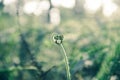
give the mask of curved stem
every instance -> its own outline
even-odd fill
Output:
[[[67,76],[67,80],[71,80],[71,76],[70,71],[68,59],[65,49],[62,43],[60,45],[63,51],[63,54],[65,62],[66,70]]]

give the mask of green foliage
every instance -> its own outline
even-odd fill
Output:
[[[112,76],[114,75],[118,77],[119,80],[120,73],[119,75],[120,67],[119,61],[120,59],[120,42],[116,42],[116,43],[113,44],[115,45],[112,45],[110,50],[108,54],[106,55],[105,59],[102,64],[101,68],[97,76],[98,80],[109,80],[111,77]]]
[[[16,17],[4,13],[0,14],[0,80],[55,80],[65,80],[66,78],[66,72],[64,64],[63,57],[59,52],[61,52],[58,46],[55,45],[52,40],[52,34],[55,32],[62,33],[63,35],[59,35],[54,37],[55,43],[59,44],[63,42],[63,37],[64,35],[64,43],[66,51],[69,54],[65,55],[68,56],[71,75],[72,80],[91,80],[95,79],[102,80],[109,80],[113,76],[117,76],[118,80],[120,79],[120,44],[119,39],[120,31],[119,22],[120,20],[114,18],[108,19],[101,15],[100,16],[101,13],[94,15],[83,14],[77,15],[71,10],[62,8],[60,8],[61,12],[61,24],[56,27],[44,21],[46,17],[42,15],[43,16],[36,16],[38,17],[31,15],[30,16],[22,14],[21,18],[20,19],[20,23],[21,25],[19,30],[17,23],[16,25]]]

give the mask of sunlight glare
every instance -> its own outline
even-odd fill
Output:
[[[92,12],[92,13],[97,11],[101,6],[102,2],[102,0],[85,0],[85,4],[84,7],[91,12]]]
[[[38,15],[42,14],[42,12],[49,9],[50,5],[48,1],[39,1],[41,2],[33,1],[29,1],[31,2],[27,2],[24,7],[24,12],[28,14],[32,14],[32,13],[38,16]]]
[[[103,0],[103,13],[104,15],[109,17],[110,16],[117,10],[117,5],[110,0]]]
[[[39,5],[39,8],[40,6],[42,10],[48,10],[50,6],[49,2],[47,1],[41,1]]]
[[[3,0],[3,3],[6,5],[8,5],[15,2],[17,0]]]
[[[85,0],[85,6],[84,4],[85,9],[91,13],[95,13],[100,7],[103,7],[103,13],[104,15],[109,17],[110,16],[114,13],[112,12],[115,12],[117,9],[117,5],[116,4],[111,1],[113,0]]]
[[[27,2],[24,7],[24,9],[25,13],[30,14],[34,12],[36,8],[37,2],[35,1],[30,1],[32,2]]]
[[[75,5],[75,0],[51,0],[53,5],[56,6],[61,6],[67,8],[73,8]]]
[[[53,5],[53,6],[57,7],[61,5],[61,0],[51,0],[51,1]]]
[[[75,0],[63,0],[61,4],[63,7],[69,8],[73,8],[75,5]]]

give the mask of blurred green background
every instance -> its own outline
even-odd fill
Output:
[[[66,80],[66,73],[64,61],[61,48],[55,44],[52,37],[56,33],[64,35],[64,39],[63,44],[66,50],[69,61],[71,76],[72,80],[120,80],[120,22],[120,0],[0,0],[0,80]]]

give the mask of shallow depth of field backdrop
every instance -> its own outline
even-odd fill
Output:
[[[69,61],[71,76],[72,80],[120,80],[120,0],[0,0],[0,80],[67,80],[66,75],[66,71],[65,67],[64,60],[60,46],[54,43],[53,39],[53,35],[56,33],[63,34],[64,38],[63,44],[66,50]]]

